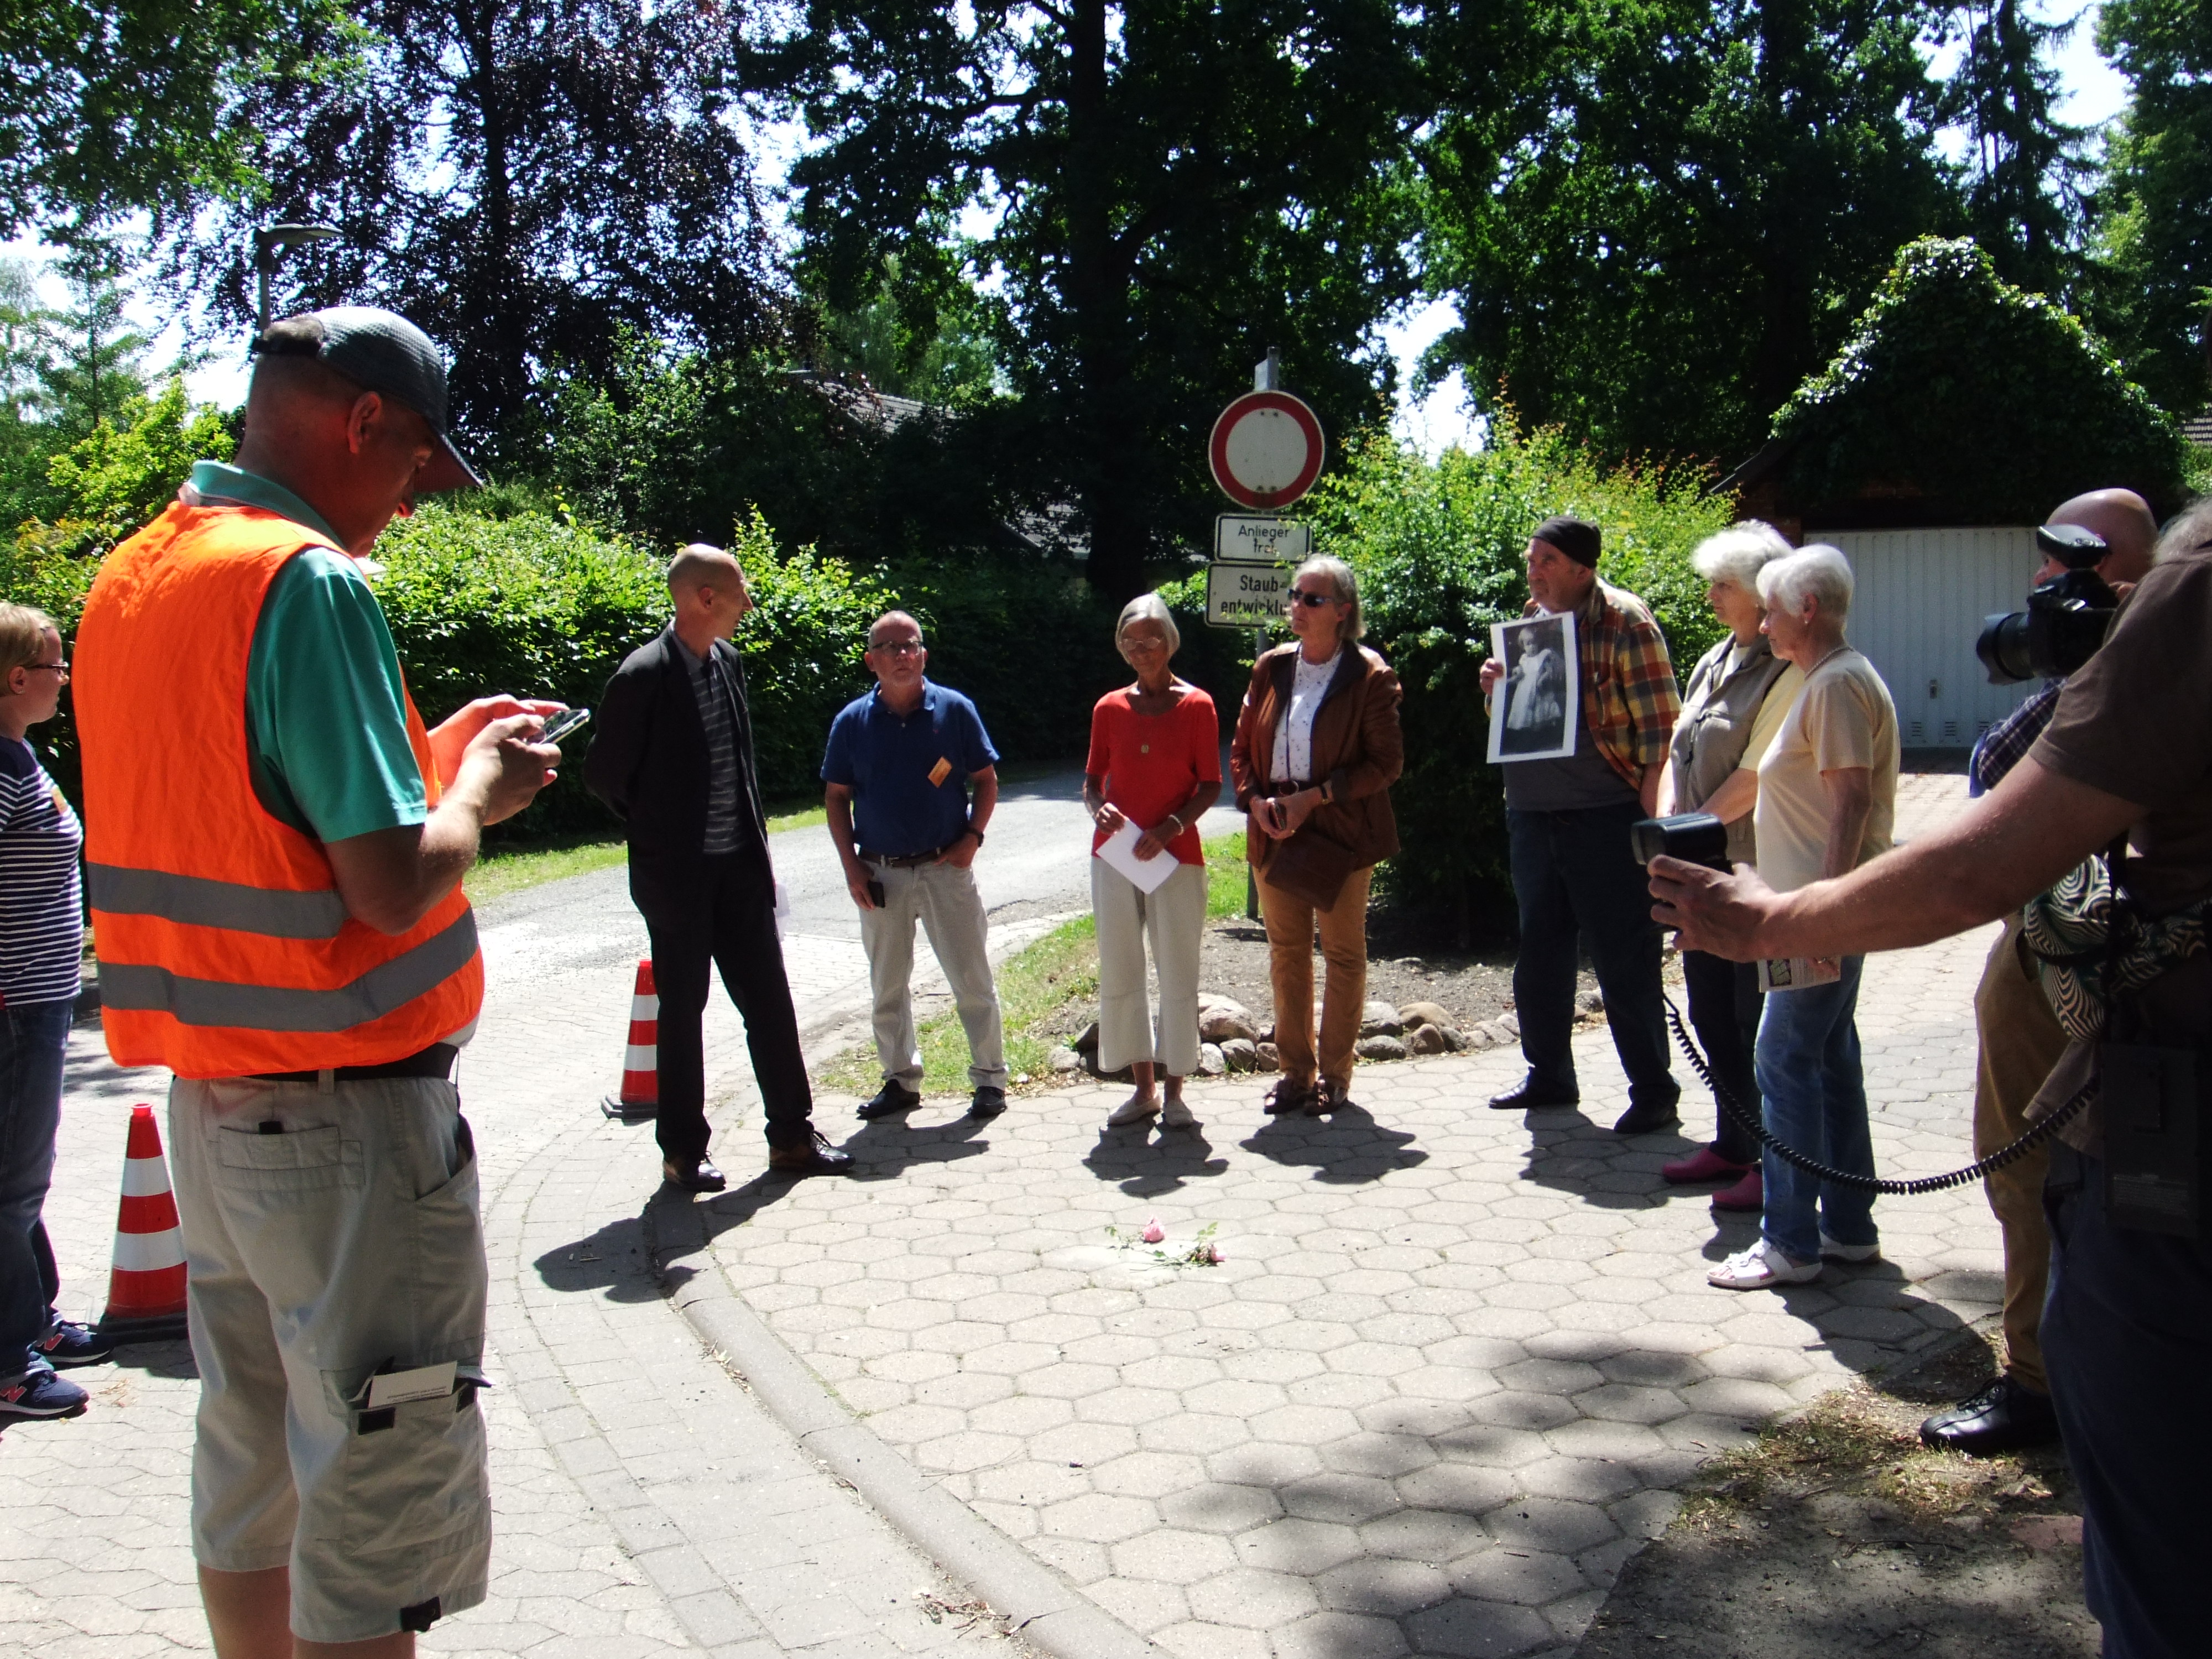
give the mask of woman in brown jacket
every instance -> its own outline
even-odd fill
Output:
[[[1247,842],[1270,944],[1275,1036],[1282,1076],[1267,1104],[1267,1111],[1328,1113],[1346,1103],[1364,1004],[1366,971],[1365,915],[1373,865],[1400,848],[1388,791],[1403,766],[1398,677],[1378,654],[1357,643],[1363,631],[1356,578],[1343,561],[1322,556],[1304,562],[1293,577],[1289,624],[1297,641],[1261,654],[1241,708],[1231,756],[1237,805],[1248,814]],[[1312,951],[1317,921],[1326,974],[1318,1061],[1312,1023]]]

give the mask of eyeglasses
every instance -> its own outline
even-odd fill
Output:
[[[49,672],[57,673],[66,679],[70,674],[70,665],[66,662],[57,664],[38,664],[21,665],[27,672]]]
[[[924,649],[923,641],[917,640],[901,640],[878,643],[869,647],[870,651],[893,656],[904,656],[921,653]]]
[[[1340,602],[1334,593],[1307,590],[1298,590],[1293,589],[1290,597],[1294,603],[1310,608],[1319,608],[1324,605]]]

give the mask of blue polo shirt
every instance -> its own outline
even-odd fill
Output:
[[[901,718],[881,702],[878,688],[853,701],[838,714],[830,730],[821,774],[823,781],[853,789],[856,831],[861,848],[890,857],[911,856],[947,845],[960,833],[967,819],[969,775],[994,767],[999,758],[973,703],[965,696],[924,679],[922,701],[911,714]]]

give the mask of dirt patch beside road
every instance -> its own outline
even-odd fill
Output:
[[[1710,1466],[1673,1527],[1627,1565],[1578,1650],[1578,1659],[1839,1659],[1908,1654],[1928,1659],[2094,1659],[2100,1632],[2081,1601],[2079,1506],[2063,1454],[2056,1446],[1984,1461],[1928,1450],[1917,1442],[1917,1425],[1927,1413],[1969,1393],[1993,1373],[1991,1348],[1976,1339],[1901,1380],[1841,1389]]]

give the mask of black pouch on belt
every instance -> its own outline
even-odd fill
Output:
[[[2100,1046],[2100,1098],[2105,1148],[2105,1205],[2113,1224],[2122,1228],[2193,1239],[2197,1234],[2200,1204],[2200,1054],[2196,1049],[2107,1042]]]

